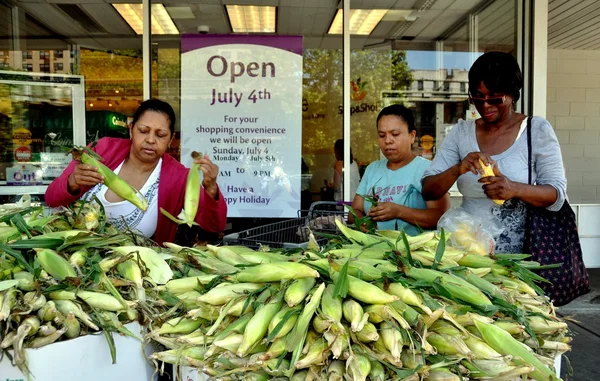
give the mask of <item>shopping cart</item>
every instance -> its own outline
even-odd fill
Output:
[[[299,210],[297,218],[269,224],[239,232],[226,235],[223,239],[224,245],[242,245],[256,249],[266,245],[270,248],[306,248],[309,238],[310,232],[316,233],[315,238],[320,245],[326,242],[327,238],[321,236],[317,233],[336,234],[338,231],[335,221],[336,219],[345,223],[347,221],[348,213],[347,208],[343,207],[345,203],[320,201],[312,203],[307,213]]]

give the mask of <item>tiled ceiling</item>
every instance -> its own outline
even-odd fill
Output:
[[[408,21],[400,16],[394,18],[393,13],[382,20],[369,36],[353,36],[351,42],[354,49],[376,46],[391,46],[393,41],[401,41],[424,48],[433,49],[436,41],[442,38],[448,42],[464,44],[468,41],[466,23],[468,13],[476,11],[479,16],[479,44],[500,45],[514,45],[514,1],[506,0],[351,0],[352,8],[402,10],[414,10]],[[141,40],[120,16],[111,4],[115,2],[129,3],[137,1],[125,0],[27,0],[12,2],[21,12],[25,27],[21,27],[21,33],[32,46],[47,38],[75,44],[85,47],[102,49],[141,48]],[[210,33],[231,33],[224,6],[228,4],[269,5],[277,6],[277,34],[303,35],[305,48],[341,48],[342,42],[341,36],[327,35],[327,30],[341,4],[340,0],[164,0],[160,2],[167,7],[176,7],[188,15],[192,14],[194,18],[179,18],[173,19],[181,33],[197,33],[198,25],[210,26]],[[96,24],[101,26],[103,30],[90,32],[91,28],[86,28],[86,20],[73,20],[60,8],[59,4],[76,4]],[[154,36],[153,41],[163,45],[179,46],[179,36]],[[5,29],[0,29],[0,39],[6,45],[11,38]],[[0,23],[5,25],[6,15],[0,13]],[[581,1],[597,4],[594,8],[600,9],[600,1]],[[565,3],[565,0],[556,0],[551,3]]]

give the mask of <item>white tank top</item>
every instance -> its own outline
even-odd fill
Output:
[[[119,231],[123,231],[128,227],[133,230],[136,231],[149,238],[155,234],[157,225],[158,213],[158,186],[160,178],[160,173],[162,165],[162,157],[153,171],[140,191],[144,196],[148,202],[148,209],[144,213],[128,201],[111,202],[106,199],[106,193],[108,189],[104,184],[98,184],[81,197],[82,199],[89,200],[95,195],[100,201],[104,207],[108,222],[115,226]],[[123,162],[113,171],[118,175],[124,162]]]

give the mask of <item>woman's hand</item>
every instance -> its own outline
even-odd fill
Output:
[[[217,177],[218,177],[219,170],[218,166],[213,163],[209,158],[210,157],[206,154],[195,159],[194,160],[195,163],[200,165],[200,169],[203,173],[202,185],[205,190],[213,199],[217,199],[218,193]]]
[[[471,152],[461,161],[459,165],[459,169],[460,175],[470,172],[477,175],[478,174],[483,175],[484,171],[479,162],[479,160],[482,160],[484,164],[491,165],[495,164],[495,161],[491,157],[484,153],[480,152]]]
[[[497,166],[494,166],[494,172],[496,176],[491,176],[483,177],[478,181],[484,184],[482,187],[486,196],[493,200],[508,200],[514,198],[518,198],[519,194],[519,183],[510,180],[502,174]]]
[[[79,163],[75,167],[73,173],[70,174],[68,180],[68,190],[71,194],[75,194],[83,187],[91,187],[95,185],[104,181],[104,177],[98,172],[98,168],[87,164]]]
[[[401,205],[391,202],[385,202],[379,203],[377,205],[370,208],[368,214],[375,221],[386,221],[394,219],[399,218],[400,211]]]

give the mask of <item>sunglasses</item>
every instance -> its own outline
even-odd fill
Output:
[[[505,95],[501,97],[481,98],[473,97],[469,96],[470,103],[476,105],[476,106],[480,106],[485,105],[483,104],[487,102],[490,105],[494,105],[496,106],[504,103],[506,98],[506,95]]]

